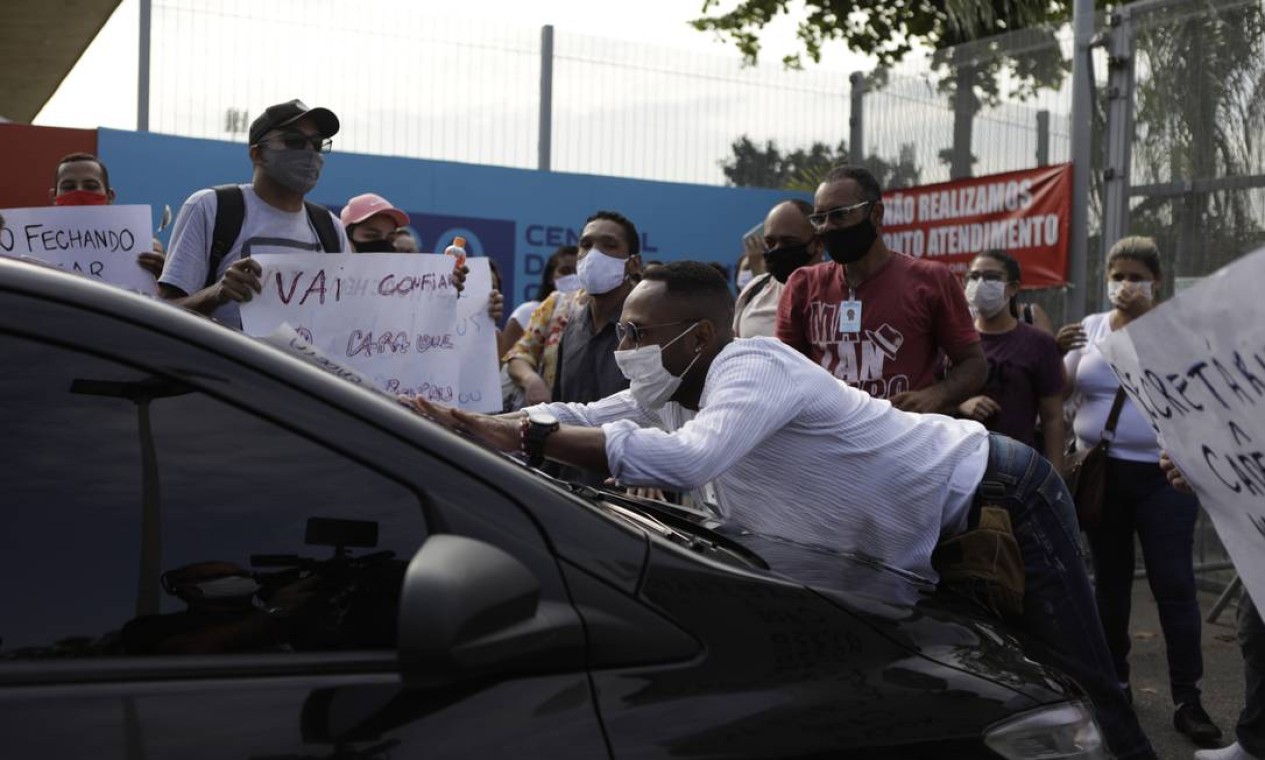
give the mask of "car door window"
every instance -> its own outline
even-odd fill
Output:
[[[289,652],[387,648],[394,646],[396,609],[404,568],[426,536],[419,495],[364,463],[286,429],[284,407],[255,413],[177,381],[93,355],[20,337],[0,335],[0,351],[6,365],[0,376],[0,600],[0,660],[136,655]],[[341,441],[353,450],[372,441]],[[250,389],[225,387],[226,398]]]

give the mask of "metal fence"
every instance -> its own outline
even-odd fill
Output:
[[[250,122],[265,105],[296,97],[332,108],[343,122],[335,150],[704,184],[725,184],[722,166],[741,135],[794,148],[820,139],[834,143],[847,132],[849,79],[847,72],[787,71],[779,63],[745,68],[736,53],[697,53],[582,35],[480,22],[476,33],[463,20],[438,18],[382,0],[274,0],[268,4],[243,0],[152,0],[149,128],[156,132],[243,141]]]

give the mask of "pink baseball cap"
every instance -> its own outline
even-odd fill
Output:
[[[385,198],[373,193],[367,193],[351,198],[340,212],[340,219],[344,227],[360,223],[377,214],[385,214],[394,221],[396,228],[406,226],[411,222],[409,216],[404,212],[392,206]]]

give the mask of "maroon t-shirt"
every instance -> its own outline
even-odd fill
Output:
[[[1061,394],[1064,386],[1063,363],[1054,338],[1046,333],[1020,321],[1013,330],[998,334],[980,334],[982,347],[989,364],[989,376],[982,393],[998,403],[1000,411],[983,422],[989,430],[1001,433],[1029,445],[1040,451],[1044,447],[1036,439],[1035,430],[1039,409],[1038,403],[1041,398]]]
[[[852,293],[861,304],[860,331],[849,333],[841,331],[840,312],[844,301],[851,300],[843,266],[833,262],[797,269],[789,278],[779,304],[776,336],[801,352],[839,378],[881,399],[907,391],[920,390],[935,384],[942,353],[950,355],[979,341],[960,281],[944,265],[897,253]]]

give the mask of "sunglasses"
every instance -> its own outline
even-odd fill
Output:
[[[874,202],[868,201],[862,201],[855,204],[842,206],[822,212],[810,214],[807,219],[815,229],[820,229],[830,222],[842,224],[856,211]]]
[[[308,135],[296,132],[288,132],[275,134],[266,138],[262,142],[270,142],[279,143],[289,150],[301,150],[310,149],[320,153],[329,153],[332,149],[332,140],[318,135]]]
[[[627,322],[617,323],[615,327],[617,336],[620,342],[627,340],[635,347],[640,347],[640,344],[647,331],[666,327],[677,326],[688,323],[686,321],[675,321],[675,322],[644,326],[639,326],[631,322]]]

